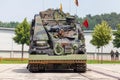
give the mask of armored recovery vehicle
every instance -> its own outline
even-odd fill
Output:
[[[29,62],[27,67],[30,72],[33,72],[44,71],[48,69],[72,69],[77,72],[86,72],[86,59],[87,61],[85,46],[85,41],[84,37],[83,32],[75,16],[73,16],[67,13],[65,13],[58,9],[54,10],[55,9],[48,9],[48,10],[41,12],[40,13],[35,15],[33,20],[32,21],[30,35],[30,39],[29,58]]]

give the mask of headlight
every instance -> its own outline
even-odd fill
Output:
[[[48,45],[47,41],[38,41],[35,43],[39,46],[48,46]]]
[[[40,44],[44,44],[48,42],[44,41],[38,41],[35,43]]]

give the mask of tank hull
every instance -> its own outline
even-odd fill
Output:
[[[41,71],[39,72],[44,71],[48,69],[72,69],[76,72],[86,72],[86,64],[87,58],[86,54],[78,54],[80,55],[76,54],[73,54],[69,55],[56,56],[42,55],[29,55],[29,59],[28,70],[31,72],[36,72]]]

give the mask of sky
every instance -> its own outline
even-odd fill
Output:
[[[120,0],[78,0],[79,4],[79,6],[77,7],[74,2],[74,0],[0,0],[0,21],[5,22],[15,21],[22,22],[24,18],[27,18],[28,21],[31,21],[34,17],[35,14],[39,14],[40,11],[43,11],[49,8],[59,9],[58,8],[60,7],[60,3],[62,3],[63,10],[64,12],[68,12],[72,14],[72,15],[76,14],[80,17],[84,17],[89,14],[94,15],[98,15],[102,14],[109,13],[113,12],[120,13]]]

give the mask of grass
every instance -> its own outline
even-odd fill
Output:
[[[24,58],[23,60],[20,58],[0,58],[0,64],[27,64],[28,62],[28,58]],[[120,64],[120,61],[116,61],[104,60],[102,61],[98,60],[100,61],[96,60],[87,60],[87,64]]]
[[[28,59],[26,58],[23,59],[19,58],[3,58],[1,59],[0,60],[0,64],[23,64],[28,63]]]
[[[120,61],[116,61],[106,60],[100,61],[102,60],[97,61],[99,60],[87,60],[87,63],[90,64],[120,64]]]

